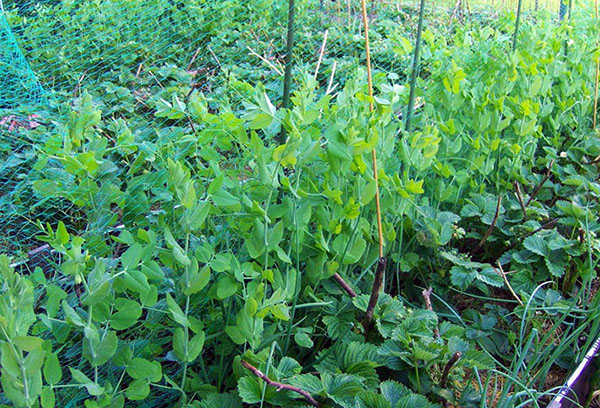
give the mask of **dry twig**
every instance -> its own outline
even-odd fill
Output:
[[[462,357],[462,353],[460,352],[455,352],[445,366],[443,372],[440,384],[441,388],[446,388],[448,376],[451,369],[458,360]]]
[[[513,297],[517,300],[520,305],[523,306],[523,302],[521,300],[517,295],[510,284],[500,262],[498,260],[497,262],[497,266],[498,264],[499,271],[494,268],[496,272],[502,276],[507,287],[511,293]]]
[[[318,402],[306,391],[298,387],[293,386],[288,384],[285,384],[271,380],[270,378],[255,367],[243,360],[241,360],[241,364],[251,372],[252,374],[266,382],[269,385],[275,387],[278,391],[285,390],[294,392],[299,394],[306,399],[307,402],[316,407],[319,408]]]
[[[499,196],[498,198],[496,210],[493,220],[488,229],[479,243],[471,252],[471,256],[475,255],[481,248],[485,243],[491,234],[497,222],[499,216],[502,200],[502,196]]]
[[[525,220],[527,219],[526,208],[522,195],[520,187],[520,184],[516,181],[515,180],[514,184],[516,192],[516,195],[523,213],[524,219]]]
[[[433,309],[431,299],[432,289],[431,287],[428,289],[423,289],[422,293],[425,303],[427,310],[433,312]],[[434,333],[436,337],[440,337],[440,335],[438,327],[436,326],[434,330]]]
[[[336,272],[333,276],[334,280],[336,280],[336,281],[348,295],[353,298],[357,296],[356,292],[352,289],[344,279],[337,273]]]
[[[526,204],[525,204],[527,208],[529,205],[538,193],[547,180],[549,179],[551,175],[551,171],[554,163],[554,160],[552,160],[543,179],[542,180],[536,187],[530,196]]]
[[[255,52],[253,49],[248,46],[247,45],[247,49],[251,52],[249,53],[257,57],[266,64],[278,74],[281,76],[284,76],[284,73],[264,57]]]

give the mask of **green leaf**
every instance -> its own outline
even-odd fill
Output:
[[[450,278],[452,285],[453,285],[461,289],[465,289],[469,287],[473,283],[476,278],[475,272],[474,274],[473,271],[466,268],[462,266],[453,266],[450,270]]]
[[[319,378],[312,374],[302,374],[291,377],[286,381],[294,386],[296,386],[312,394],[319,394],[325,388]]]
[[[211,271],[210,267],[206,266],[198,272],[190,276],[190,282],[188,288],[184,292],[185,296],[189,296],[199,292],[206,287],[210,279]]]
[[[148,382],[145,380],[136,380],[131,382],[125,393],[128,399],[131,400],[136,401],[145,399],[150,393],[150,388]]]
[[[231,276],[226,274],[222,274],[219,278],[217,286],[217,297],[222,300],[234,295],[238,290],[238,282]]]
[[[127,270],[129,269],[133,269],[137,267],[141,259],[142,253],[142,245],[136,243],[131,246],[122,254],[120,258],[121,262],[123,268]]]
[[[345,374],[337,374],[333,375],[328,373],[322,373],[322,381],[327,395],[337,403],[344,406],[347,402],[354,401],[355,397],[361,392],[363,388],[362,383],[358,377]]]
[[[187,255],[181,246],[177,242],[170,231],[168,227],[165,227],[164,231],[165,239],[168,245],[172,250],[173,255],[177,262],[178,262],[184,266],[189,266],[191,262]]]
[[[108,331],[105,336],[98,344],[95,350],[96,354],[92,362],[92,366],[99,366],[104,364],[113,356],[116,351],[118,344],[118,339],[116,333],[113,331]]]
[[[138,303],[132,300],[123,298],[116,299],[114,309],[118,311],[112,315],[110,321],[111,327],[116,330],[124,330],[134,325],[140,317],[142,313],[142,308]]]
[[[84,327],[85,325],[84,321],[82,319],[77,313],[66,301],[67,300],[63,300],[61,303],[66,316],[66,320],[80,327]]]
[[[537,235],[533,235],[526,238],[523,243],[525,248],[530,251],[536,254],[544,257],[547,256],[547,250],[546,243],[545,239]]]
[[[140,358],[133,358],[127,365],[127,373],[134,379],[139,380],[144,379],[148,380],[152,382],[157,382],[161,380],[162,376],[162,369],[161,364],[157,361],[150,361]]]
[[[95,396],[101,396],[104,392],[104,388],[99,385],[100,384],[95,383],[81,371],[70,367],[71,376],[76,382],[84,386],[87,390],[90,395]]]
[[[243,402],[250,404],[254,404],[260,402],[262,398],[262,388],[256,379],[246,376],[239,379],[238,384],[238,392]]]
[[[386,381],[382,382],[380,386],[381,394],[391,403],[392,407],[396,407],[396,404],[404,397],[413,393],[407,388],[403,385],[395,381]]]
[[[57,385],[61,381],[62,377],[62,370],[56,353],[49,353],[46,359],[43,370],[44,377],[47,383],[51,385]]]
[[[286,378],[294,376],[300,374],[302,370],[302,366],[295,360],[289,357],[283,357],[280,362],[277,368],[282,378]]]
[[[188,348],[187,361],[191,363],[197,359],[201,352],[204,344],[205,336],[204,332],[200,332],[200,333],[193,337],[188,344]]]
[[[62,245],[66,245],[69,241],[70,237],[63,222],[61,221],[60,221],[57,228],[56,233],[56,237]]]
[[[147,279],[146,275],[139,270],[126,270],[125,274],[121,276],[127,288],[132,291],[142,294],[146,293],[150,290],[150,286]]]
[[[395,406],[395,408],[435,408],[435,405],[431,404],[423,395],[412,394],[401,398]]]
[[[173,350],[177,358],[182,362],[186,362],[185,341],[185,331],[180,327],[174,330],[172,343],[173,345]]]
[[[295,334],[294,339],[297,344],[302,347],[307,348],[312,348],[314,345],[314,343],[308,334],[303,332],[299,332]]]
[[[201,408],[238,408],[242,406],[242,402],[238,396],[233,394],[224,394],[210,393],[204,397],[199,406]]]
[[[41,347],[42,343],[43,343],[43,339],[35,337],[29,336],[17,336],[13,338],[13,341],[18,347],[27,352],[30,352]]]
[[[480,271],[476,273],[476,278],[481,281],[489,285],[496,287],[501,287],[504,285],[504,281],[502,277],[491,267],[485,267]]]
[[[50,387],[43,387],[41,391],[40,398],[42,408],[54,408],[55,406],[55,395],[53,389]]]
[[[171,296],[170,294],[167,294],[166,299],[168,308],[171,313],[172,318],[178,323],[185,327],[189,327],[190,323],[180,307]]]

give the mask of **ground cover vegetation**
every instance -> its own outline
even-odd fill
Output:
[[[405,131],[415,16],[397,7],[380,7],[372,18],[375,108],[370,112],[359,16],[311,3],[298,7],[301,24],[297,37],[294,93],[290,110],[280,108],[283,32],[275,37],[257,29],[285,19],[287,2],[256,2],[249,8],[234,1],[117,1],[121,7],[104,7],[100,0],[87,9],[67,0],[40,2],[36,11],[7,6],[8,19],[22,39],[24,52],[42,83],[57,90],[42,108],[14,108],[0,145],[0,181],[8,187],[1,193],[5,256],[0,257],[0,405],[20,407],[121,407],[125,406],[240,407],[544,407],[600,332],[596,271],[600,248],[598,214],[600,141],[592,128],[594,84],[600,25],[587,8],[561,24],[544,11],[522,21],[514,52],[514,13],[483,14],[446,24],[449,13],[431,14],[423,38],[413,128]],[[379,262],[372,149],[376,150],[386,270],[379,299],[369,308]],[[42,263],[10,266],[41,242],[50,246]],[[201,68],[194,64],[198,46],[190,27],[205,33],[211,50]],[[333,20],[320,72],[313,74],[323,35],[314,26]],[[149,40],[146,27],[129,25],[141,8],[152,15],[154,33]],[[78,24],[94,27],[86,37],[75,36]],[[282,143],[276,141],[284,128],[288,138]]]

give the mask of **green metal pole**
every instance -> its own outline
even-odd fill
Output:
[[[410,131],[411,120],[413,113],[415,98],[415,93],[416,83],[419,67],[419,58],[423,25],[425,0],[420,0],[420,4],[418,25],[415,49],[413,57],[413,62],[411,75],[410,86],[409,102],[406,117],[406,121],[405,130]]]
[[[286,50],[284,83],[283,100],[283,109],[289,109],[291,88],[291,84],[293,63],[293,52],[295,28],[295,0],[289,0],[288,15],[287,38]],[[286,137],[286,130],[282,125],[279,142],[281,143],[285,143]]]
[[[516,51],[518,33],[520,24],[521,13],[522,9],[522,0],[519,0],[518,3],[517,13],[515,27],[514,35],[513,40],[513,44],[512,48],[513,52]]]

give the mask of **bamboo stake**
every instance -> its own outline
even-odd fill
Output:
[[[598,99],[599,82],[600,74],[600,55],[597,59],[596,68],[595,88],[594,99],[593,125],[593,129],[596,129],[597,123]],[[595,16],[597,20],[599,19],[598,0],[595,0]],[[596,45],[600,46],[600,41],[598,41]]]
[[[287,37],[286,48],[284,84],[283,99],[283,109],[289,109],[291,86],[291,81],[293,62],[293,52],[295,28],[295,0],[288,0],[288,16]],[[279,138],[279,143],[285,143],[287,134],[284,126],[282,126]]]
[[[410,131],[411,119],[412,118],[415,100],[416,82],[418,73],[419,65],[419,55],[420,49],[424,15],[424,10],[425,0],[420,0],[419,16],[415,49],[413,57],[413,63],[411,75],[410,86],[409,102],[407,110],[405,129],[407,132]]]
[[[371,324],[373,313],[379,297],[379,293],[382,288],[387,261],[383,255],[383,238],[381,214],[380,203],[379,184],[377,164],[377,156],[376,149],[372,149],[373,172],[376,188],[376,207],[378,231],[379,259],[367,312],[363,324],[366,332]],[[364,27],[366,58],[368,82],[369,102],[370,112],[374,111],[374,102],[372,79],[369,33],[369,25],[367,13],[366,0],[361,0],[362,17]]]
[[[518,33],[520,24],[521,13],[522,9],[522,0],[518,0],[517,16],[516,17],[515,28],[512,48],[513,52],[516,51]]]

